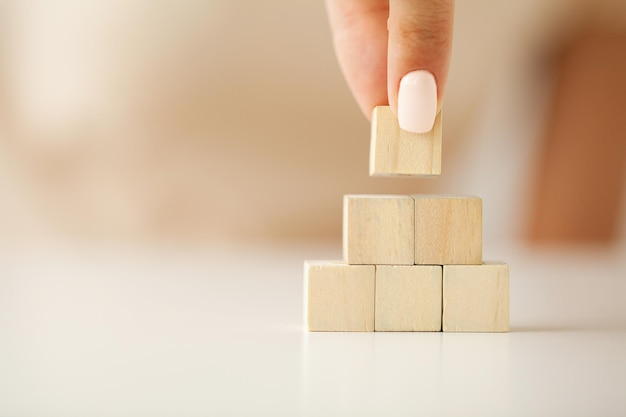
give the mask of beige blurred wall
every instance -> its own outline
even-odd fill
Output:
[[[352,99],[335,62],[323,2],[280,0],[262,2],[221,0],[209,1],[139,1],[3,0],[0,9],[0,232],[6,238],[75,237],[126,239],[339,239],[343,193],[449,193],[476,194],[485,198],[485,232],[515,236],[521,226],[545,95],[546,82],[536,68],[538,56],[578,20],[585,3],[559,1],[546,5],[538,0],[458,2],[452,69],[445,105],[443,177],[435,180],[375,179],[367,177],[369,126]]]

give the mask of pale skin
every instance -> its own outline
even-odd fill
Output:
[[[400,81],[405,74],[417,70],[428,70],[434,75],[437,86],[437,102],[440,109],[445,89],[451,53],[454,10],[454,0],[326,0],[335,49],[341,68],[348,84],[359,106],[369,120],[374,107],[380,105],[389,105],[396,116]]]

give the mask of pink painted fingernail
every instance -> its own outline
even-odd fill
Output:
[[[407,74],[401,79],[400,83],[398,101],[398,118],[400,127],[404,130],[417,133],[425,133],[430,131],[433,127],[437,111],[437,88],[435,78],[431,72],[424,70],[417,70]]]

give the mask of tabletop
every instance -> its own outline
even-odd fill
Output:
[[[302,271],[304,259],[340,259],[341,251],[337,245],[272,244],[242,245],[223,243],[190,247],[171,245],[61,245],[30,247],[0,246],[0,416],[150,416],[263,415],[344,416],[348,415],[511,416],[624,416],[626,407],[626,246],[530,249],[513,243],[491,243],[484,247],[490,259],[507,261],[511,268],[511,332],[506,334],[418,333],[307,333],[303,327]]]

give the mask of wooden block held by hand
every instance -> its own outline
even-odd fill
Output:
[[[388,106],[378,106],[373,110],[371,130],[370,165],[370,176],[435,176],[441,174],[442,136],[442,116],[440,111],[436,117],[433,129],[427,133],[421,134],[409,132],[401,129],[397,119]]]
[[[410,196],[376,195],[345,195],[344,200],[343,231],[343,240],[344,260],[350,264],[393,264],[414,265],[414,199]]]
[[[456,264],[482,264],[482,199],[474,197],[458,197],[423,195],[415,195],[415,202],[415,264],[433,264],[437,265]]]
[[[509,268],[507,264],[501,263],[486,263],[482,265],[443,265],[443,332],[509,332]]]
[[[428,265],[400,266],[387,265],[383,266],[376,266],[376,290],[375,331],[441,331],[442,311],[442,266]]]
[[[304,265],[305,312],[309,331],[355,331],[359,332],[374,331],[375,287],[375,267],[371,265],[348,265],[342,262],[307,261]]]

